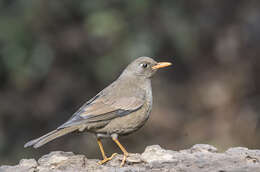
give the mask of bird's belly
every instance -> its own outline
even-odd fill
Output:
[[[149,103],[147,103],[140,109],[128,115],[121,117],[116,118],[112,120],[103,128],[97,130],[96,132],[98,133],[102,133],[111,135],[111,134],[115,133],[119,135],[124,135],[129,134],[137,130],[143,126],[149,117],[149,116],[151,109],[151,104]]]

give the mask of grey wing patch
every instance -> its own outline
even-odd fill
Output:
[[[143,106],[145,98],[145,95],[144,95],[140,97],[122,97],[117,99],[109,98],[105,97],[100,94],[99,94],[93,98],[81,107],[68,121],[59,127],[57,128],[59,129],[72,126],[96,122],[102,122],[109,121],[115,118],[124,116],[129,114],[139,109]]]
[[[75,116],[71,118],[66,122],[57,128],[58,130],[64,128],[79,124],[79,121],[80,123],[83,119],[84,120],[81,116],[77,115],[72,115]]]
[[[117,117],[121,117],[129,114],[137,110],[140,108],[141,108],[140,106],[138,109],[132,110],[126,110],[120,109],[110,112],[98,115],[99,116],[95,115],[88,115],[87,120],[89,122],[99,122],[104,121],[111,120]]]
[[[77,111],[71,116],[69,120],[57,128],[57,129],[61,129],[66,127],[73,126],[70,124],[74,124],[74,125],[79,123],[81,121],[85,119],[79,115],[83,113],[85,108],[87,107],[101,95],[99,94],[97,94],[97,95],[88,101]]]
[[[87,123],[96,122],[108,121],[113,119],[117,117],[121,117],[129,114],[141,108],[140,106],[138,109],[132,110],[124,110],[120,109],[110,112],[98,115],[88,115],[87,117],[83,117],[79,115],[77,115],[72,118],[65,123],[59,127],[57,128],[60,129],[72,126],[81,124],[85,122]]]

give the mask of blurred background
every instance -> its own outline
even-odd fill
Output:
[[[208,0],[166,0],[158,1],[154,0],[108,1],[65,0],[61,1],[47,0],[0,0],[0,164],[16,164],[22,158],[37,158],[54,150],[70,151],[77,153],[84,154],[89,158],[101,158],[95,137],[87,133],[80,133],[70,134],[54,141],[37,150],[30,148],[24,149],[23,145],[28,141],[49,132],[64,122],[84,103],[117,78],[126,65],[134,59],[140,56],[149,56],[158,61],[168,61],[173,62],[174,66],[158,72],[153,80],[154,105],[151,117],[143,128],[136,133],[120,139],[129,152],[143,152],[145,147],[149,145],[158,144],[167,149],[178,150],[188,148],[197,143],[203,143],[212,144],[222,151],[232,146],[243,146],[251,148],[260,148],[260,82],[259,78],[260,66],[260,9],[260,2],[256,0],[247,1],[239,0],[220,1]],[[120,152],[116,145],[109,139],[104,141],[105,149],[108,155],[115,151]]]

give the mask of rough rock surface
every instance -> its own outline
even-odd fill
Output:
[[[178,151],[167,150],[163,149],[158,145],[148,146],[142,154],[130,154],[124,167],[120,168],[120,162],[123,156],[122,155],[118,155],[112,160],[104,165],[97,165],[98,160],[94,159],[88,159],[83,155],[75,155],[70,152],[63,152],[59,151],[50,153],[42,157],[37,161],[33,159],[22,159],[18,165],[14,166],[0,166],[0,172],[70,172],[74,171],[81,172],[87,172],[96,171],[100,172],[104,171],[109,172],[140,172],[144,171],[163,172],[241,172],[260,172],[260,150],[251,150],[241,147],[230,148],[225,152],[219,154],[217,148],[210,145],[198,144],[189,149]]]

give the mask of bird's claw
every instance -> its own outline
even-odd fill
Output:
[[[113,159],[117,154],[118,153],[114,153],[108,158],[106,157],[102,160],[97,163],[100,165],[101,165]]]
[[[129,155],[128,153],[124,153],[122,163],[121,161],[120,167],[123,167],[124,163],[125,165],[126,160]]]

